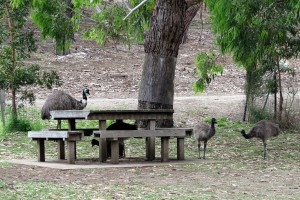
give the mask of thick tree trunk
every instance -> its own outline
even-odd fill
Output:
[[[138,109],[173,109],[174,89],[174,82],[176,62],[180,44],[184,33],[185,27],[184,23],[187,6],[186,2],[181,0],[157,0],[154,9],[149,31],[146,33],[144,46],[145,48],[145,56],[141,84],[139,91],[138,104]],[[157,126],[162,127],[169,127],[173,126],[173,120],[157,121]]]

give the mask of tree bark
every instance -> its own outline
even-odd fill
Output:
[[[186,2],[181,0],[157,0],[153,12],[152,18],[151,18],[149,31],[146,33],[144,45],[145,51],[145,56],[141,84],[139,91],[138,102],[138,109],[173,109],[174,91],[174,86],[175,70],[179,47],[181,43],[185,28],[185,24],[184,23],[187,6]],[[173,127],[173,120],[164,120],[162,121],[157,121],[157,126],[162,127]]]

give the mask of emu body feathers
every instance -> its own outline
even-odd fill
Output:
[[[198,157],[200,160],[200,153],[201,141],[205,142],[204,143],[204,152],[203,159],[205,159],[205,155],[206,151],[207,142],[210,138],[214,136],[216,131],[215,130],[215,125],[217,122],[218,121],[214,118],[212,118],[211,123],[210,125],[203,122],[201,122],[194,127],[194,131],[195,137],[198,143]]]
[[[280,129],[278,125],[268,120],[262,120],[258,122],[257,122],[253,128],[246,134],[244,129],[241,132],[242,136],[247,139],[255,138],[259,138],[262,140],[263,144],[263,158],[266,159],[266,151],[267,141],[270,137],[274,137],[279,135],[280,131]]]
[[[83,91],[83,99],[78,101],[70,95],[63,91],[56,91],[47,98],[42,108],[41,114],[41,118],[44,119],[50,119],[50,111],[55,110],[81,110],[86,107],[87,103],[87,99],[86,94],[89,94],[89,90],[86,88],[84,88]]]

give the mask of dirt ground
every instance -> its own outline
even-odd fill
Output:
[[[176,183],[179,188],[199,185],[199,192],[208,192],[215,191],[225,199],[229,199],[236,194],[249,195],[254,198],[258,196],[262,199],[292,199],[296,196],[300,196],[300,171],[295,169],[289,171],[273,168],[267,174],[265,170],[236,170],[228,168],[215,169],[208,173],[197,168],[187,168],[170,164],[165,167],[146,167],[138,169],[132,168],[112,168],[108,170],[91,170],[87,173],[79,170],[61,170],[34,166],[18,165],[0,170],[0,179],[9,183],[16,181],[27,180],[32,178],[57,182],[88,184],[98,183],[99,188],[105,184],[112,185],[116,181],[129,183],[138,182],[147,187],[155,185]],[[88,97],[88,108],[94,109],[121,108],[136,108],[137,104],[138,88],[141,77],[144,56],[143,45],[132,44],[130,51],[119,43],[117,50],[113,46],[101,47],[94,42],[80,39],[80,34],[76,34],[76,43],[72,47],[72,54],[65,56],[55,56],[52,42],[48,40],[41,42],[38,52],[31,58],[29,62],[39,63],[44,69],[56,69],[64,82],[61,89],[80,99],[82,88],[87,86],[92,94]],[[198,14],[190,27],[187,42],[180,47],[175,82],[174,120],[176,126],[192,127],[199,121],[208,116],[217,117],[226,117],[230,120],[240,120],[242,116],[242,111],[244,100],[243,90],[244,86],[245,74],[243,70],[232,63],[228,57],[222,56],[219,60],[225,64],[225,70],[222,76],[218,76],[201,96],[194,93],[191,86],[196,79],[195,74],[194,57],[199,52],[214,48],[206,12],[204,13],[203,30],[200,23],[201,19]],[[32,88],[37,97],[36,105],[40,106],[51,91],[46,89]],[[156,175],[166,173],[167,177]]]

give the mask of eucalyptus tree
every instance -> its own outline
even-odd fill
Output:
[[[174,93],[174,86],[175,70],[179,48],[185,34],[192,20],[196,14],[203,0],[148,0],[110,1],[88,1],[78,0],[73,4],[76,7],[81,4],[81,6],[94,4],[99,12],[95,13],[93,20],[97,23],[84,35],[96,39],[99,43],[104,43],[109,39],[120,40],[127,44],[131,41],[143,41],[145,54],[143,69],[138,98],[138,109],[173,109]],[[173,120],[160,122],[159,126],[173,126]],[[125,16],[129,12],[129,14]]]
[[[40,71],[40,67],[35,64],[26,64],[24,61],[30,57],[30,53],[36,50],[36,48],[33,31],[29,29],[26,25],[29,13],[29,1],[25,1],[17,7],[14,7],[11,1],[7,0],[1,0],[0,3],[0,72],[0,79],[1,89],[7,89],[11,92],[12,106],[12,111],[13,117],[17,118],[17,94],[21,94],[20,99],[32,101],[34,100],[34,94],[26,89],[30,86],[38,85],[50,88],[55,84],[60,84],[58,75],[54,71],[46,72]]]
[[[253,0],[249,1],[245,0],[234,1],[220,0],[206,0],[211,15],[212,25],[215,36],[216,42],[219,46],[222,53],[227,53],[231,54],[234,61],[245,68],[247,73],[246,78],[246,100],[245,113],[247,105],[262,89],[262,85],[268,85],[265,92],[274,94],[275,105],[274,106],[274,117],[280,120],[282,111],[283,97],[282,93],[281,74],[282,70],[279,64],[279,60],[289,59],[299,55],[300,45],[300,36],[299,32],[300,18],[299,12],[300,8],[300,2],[297,0],[288,0],[284,1],[274,0]],[[279,114],[277,114],[277,94],[279,91]],[[271,74],[271,78],[267,80],[263,80],[267,74]],[[244,120],[246,115],[244,114]]]

